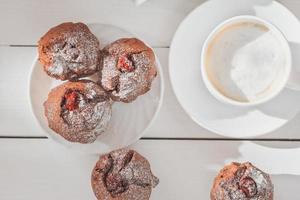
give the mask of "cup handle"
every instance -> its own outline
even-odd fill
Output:
[[[287,88],[295,90],[300,91],[300,44],[292,42],[289,42],[290,48],[291,48],[292,58],[292,69],[289,80],[287,84]]]

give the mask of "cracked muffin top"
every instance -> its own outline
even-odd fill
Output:
[[[142,156],[134,150],[124,149],[120,149],[101,156],[94,169],[92,173],[92,186],[95,194],[98,200],[148,200],[150,197],[152,189],[159,183],[158,179],[153,175],[151,171],[149,162]]]
[[[50,128],[67,140],[71,142],[88,143],[94,142],[98,136],[106,130],[110,121],[112,112],[111,107],[112,102],[110,99],[108,94],[100,86],[93,82],[88,80],[83,80],[76,82],[67,82],[62,84],[51,90],[44,104],[45,114]]]
[[[211,193],[211,200],[273,200],[273,192],[274,188],[269,175],[254,166],[250,162],[242,163],[238,163],[234,162],[226,166],[221,170],[219,174],[215,179]]]
[[[70,80],[77,79],[81,77],[89,76],[97,71],[99,67],[99,53],[100,49],[99,42],[95,35],[94,36],[86,25],[82,23],[78,23],[66,22],[52,28],[40,39],[38,43],[39,61],[43,66],[46,73],[50,76],[57,79],[64,80]]]
[[[131,102],[139,96],[144,94],[150,90],[152,82],[157,74],[155,56],[151,48],[147,46],[141,41],[135,38],[122,38],[112,43],[105,47],[102,51],[102,61],[100,65],[100,74],[101,84],[103,88],[111,93],[111,98],[115,101],[119,101],[127,103]]]

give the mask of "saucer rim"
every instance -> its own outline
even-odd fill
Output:
[[[169,52],[168,65],[169,69],[168,73],[170,80],[171,84],[170,84],[173,92],[177,100],[181,107],[188,116],[190,119],[201,127],[207,130],[216,135],[228,138],[241,138],[245,139],[249,138],[250,139],[269,134],[278,130],[287,124],[297,116],[300,112],[300,107],[298,110],[295,114],[284,122],[279,126],[276,127],[269,131],[261,132],[253,134],[249,134],[245,136],[241,134],[237,135],[225,133],[225,134],[218,130],[204,123],[203,120],[200,120],[194,117],[187,109],[182,103],[178,95],[180,95],[176,92],[174,83],[175,81],[170,69],[171,69],[171,63],[173,63],[171,56],[173,54],[175,44],[175,40],[177,39],[179,32],[186,23],[190,20],[191,16],[197,12],[202,7],[212,2],[210,1],[206,1],[195,8],[189,12],[187,16],[183,19],[177,28],[172,38]],[[279,2],[275,1],[271,2],[278,5],[276,6],[281,6],[282,9],[286,9],[290,14],[292,16],[299,21],[299,20],[293,12],[288,9],[282,4]],[[249,107],[244,107],[250,109],[255,108],[255,106]],[[225,18],[223,21],[226,20]],[[243,109],[242,107],[239,108]]]

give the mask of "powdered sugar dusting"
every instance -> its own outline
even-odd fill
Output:
[[[139,94],[140,93],[145,89],[143,88],[149,88],[149,80],[147,80],[148,73],[149,67],[149,63],[150,63],[149,59],[145,56],[144,52],[142,52],[138,54],[134,54],[131,56],[135,67],[136,67],[134,71],[132,72],[126,73],[122,73],[120,74],[119,85],[118,91],[113,91],[113,95],[120,97],[122,99],[128,97],[126,96],[134,95],[134,96]]]
[[[149,90],[151,86],[152,80],[154,77],[151,78],[149,75],[149,71],[152,66],[149,59],[145,53],[146,52],[142,52],[130,55],[130,58],[135,68],[132,72],[122,72],[118,70],[116,66],[118,57],[110,55],[104,57],[104,61],[102,72],[102,84],[105,89],[112,90],[112,94],[115,98],[123,100],[132,100],[141,94],[143,94]]]
[[[64,72],[64,68],[63,65],[58,64],[54,64],[48,68],[48,73],[52,75],[57,75],[61,76]]]
[[[71,133],[72,140],[79,141],[86,143],[94,142],[95,138],[105,131],[108,125],[111,118],[112,111],[111,110],[111,102],[105,93],[102,89],[97,88],[98,86],[91,82],[86,84],[85,93],[78,93],[78,109],[70,111],[63,108],[61,115],[66,124],[65,131]]]
[[[273,200],[273,186],[270,179],[269,175],[268,175],[252,165],[251,163],[244,163],[244,164],[239,165],[235,175],[232,175],[232,178],[222,180],[216,187],[212,196],[212,200]],[[235,164],[237,163],[232,163]]]
[[[99,200],[108,200],[116,198],[126,200],[148,200],[151,192],[151,188],[156,186],[158,184],[158,180],[152,173],[148,161],[136,152],[132,150],[125,149],[121,149],[112,152],[108,154],[101,156],[93,172],[93,188],[95,193]],[[105,194],[101,193],[103,190],[103,188],[98,188],[99,184],[100,185],[105,187]]]
[[[62,79],[63,80],[76,78],[92,74],[97,70],[98,61],[99,43],[96,37],[90,32],[86,26],[80,23],[74,24],[71,30],[62,30],[57,37],[52,39],[50,48],[47,53],[50,54],[51,59],[52,57],[51,65],[47,67],[47,73],[51,76]]]
[[[114,90],[117,86],[119,81],[119,77],[121,72],[118,69],[117,71],[116,65],[117,63],[116,58],[117,57],[108,55],[103,58],[103,68],[101,72],[102,77],[101,81],[102,85],[106,90],[110,91]]]

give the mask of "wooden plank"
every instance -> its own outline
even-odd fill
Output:
[[[300,150],[300,143],[294,143],[294,147],[282,148],[282,145],[288,145],[291,143],[272,143],[258,144],[249,142],[173,141],[140,141],[132,147],[148,158],[151,164],[153,172],[160,178],[160,183],[156,189],[154,189],[151,199],[170,199],[174,200],[191,199],[209,199],[209,193],[212,182],[218,171],[223,165],[233,161],[250,161],[265,171],[271,174],[275,188],[275,199],[281,200],[292,199],[298,199],[297,188],[298,190],[300,179],[300,160],[299,156]],[[63,148],[54,144],[50,140],[10,139],[0,139],[0,157],[1,163],[0,178],[0,193],[1,199],[10,200],[39,199],[47,200],[58,199],[70,199],[74,200],[91,199],[95,199],[90,186],[90,175],[93,167],[98,158],[98,155],[86,155],[75,152],[67,151]]]
[[[0,136],[45,136],[45,134],[37,124],[34,117],[31,112],[28,94],[29,89],[28,85],[31,66],[36,56],[36,47],[0,47],[0,72],[2,75],[0,79]],[[191,120],[181,107],[176,98],[172,90],[169,79],[168,70],[168,48],[156,48],[155,50],[161,62],[164,73],[165,87],[164,101],[158,117],[150,129],[145,133],[145,137],[187,138],[222,138],[222,137],[203,129]],[[261,137],[262,138],[279,138],[300,139],[299,131],[300,115],[297,116],[297,117],[285,126],[275,132]]]
[[[14,0],[2,0],[0,3],[0,13],[1,31],[0,44],[35,44],[38,40],[50,27],[66,21],[81,21],[87,23],[97,23],[112,24],[126,29],[133,33],[141,36],[150,44],[154,46],[169,46],[173,34],[181,20],[195,7],[205,0],[192,1],[172,0],[171,4],[169,0],[148,1],[137,8],[132,0],[87,0],[84,4],[79,0],[66,0],[68,1],[53,0],[47,3],[37,0],[22,1]]]
[[[130,0],[89,0],[85,2],[83,7],[81,0],[66,0],[68,1],[53,0],[47,3],[37,0],[20,1],[16,0],[2,0],[0,3],[0,21],[1,23],[0,44],[24,44],[29,45],[36,44],[41,35],[51,27],[62,22],[69,21],[82,21],[88,23],[103,23],[117,25],[143,37],[149,44],[160,47],[165,46],[169,46],[172,37],[177,27],[187,14],[197,6],[206,1],[204,0],[195,0],[191,1],[179,0],[172,0],[172,3],[168,0],[150,0],[138,7]],[[297,0],[279,0],[299,17],[300,15],[300,2]]]
[[[0,74],[1,72],[0,82],[0,135],[10,135],[8,136],[18,135],[22,136],[29,135],[43,135],[43,134],[37,123],[36,123],[30,108],[29,99],[29,77],[31,70],[31,66],[36,55],[36,49],[28,47],[24,48],[0,47]]]

